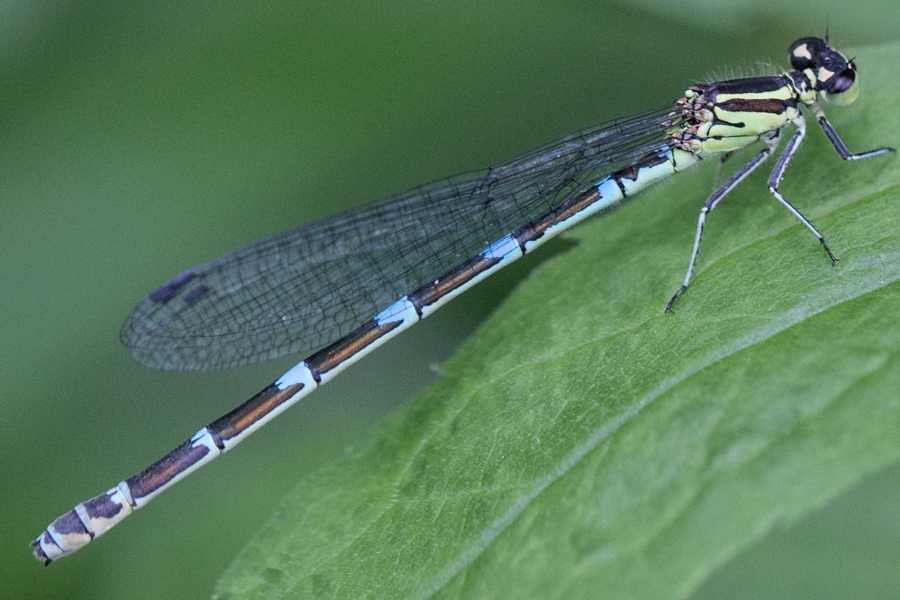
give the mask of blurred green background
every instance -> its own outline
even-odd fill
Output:
[[[55,516],[139,470],[280,375],[292,359],[208,376],[148,372],[132,365],[116,334],[131,306],[161,282],[186,268],[256,239],[417,184],[503,159],[586,125],[671,101],[690,83],[760,59],[784,64],[787,45],[797,37],[824,34],[826,13],[821,3],[808,1],[686,2],[439,2],[370,0],[347,3],[162,2],[136,3],[6,1],[0,4],[0,422],[2,537],[0,555],[0,595],[5,598],[195,598],[208,596],[218,575],[302,475],[339,455],[436,375],[432,366],[446,359],[528,271],[518,265],[485,283],[346,373],[221,460],[195,474],[89,548],[45,570],[31,558],[26,544]],[[697,591],[695,598],[870,598],[900,596],[900,466],[873,477],[811,516],[766,538],[728,563]],[[895,40],[900,30],[900,7],[892,0],[826,6],[835,45],[848,46]]]

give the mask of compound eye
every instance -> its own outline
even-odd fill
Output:
[[[850,68],[846,68],[833,75],[821,84],[823,95],[828,102],[838,105],[847,105],[853,102],[857,97],[859,93],[859,84],[854,70]]]
[[[851,69],[847,68],[838,73],[825,82],[825,87],[828,92],[832,94],[841,94],[851,89],[856,81],[856,73]]]

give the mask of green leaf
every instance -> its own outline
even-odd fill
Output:
[[[662,310],[685,269],[698,208],[713,184],[715,166],[707,165],[568,235],[578,246],[564,254],[538,253],[533,273],[443,369],[443,376],[386,424],[366,447],[300,483],[219,582],[217,598],[424,598],[685,598],[712,570],[773,527],[813,510],[864,476],[900,458],[900,234],[900,162],[895,154],[843,164],[811,122],[806,144],[789,169],[780,190],[818,226],[842,261],[833,267],[814,238],[768,195],[762,171],[749,179],[708,218],[702,256],[692,286],[669,316]],[[899,44],[855,52],[865,87],[856,106],[825,109],[852,151],[900,143]]]

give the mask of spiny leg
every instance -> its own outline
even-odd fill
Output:
[[[666,312],[672,312],[672,306],[688,287],[696,261],[706,216],[725,196],[773,153],[778,141],[779,136],[775,135],[772,139],[767,141],[767,146],[730,177],[726,182],[709,196],[700,211],[697,224],[694,242],[689,261],[689,265],[682,285],[666,305]]]
[[[883,147],[873,150],[857,154],[851,154],[837,133],[829,122],[818,104],[812,104],[811,109],[829,141],[837,153],[845,160],[857,160],[896,151],[892,148],[888,147]]]
[[[801,118],[794,120],[797,130],[791,138],[785,148],[768,180],[768,187],[773,196],[794,214],[819,240],[834,265],[838,260],[827,245],[822,234],[794,207],[778,192],[778,185],[789,162],[799,146],[805,134],[805,121]],[[818,104],[813,104],[811,108],[830,143],[839,155],[845,160],[856,160],[887,153],[894,149],[885,147],[858,154],[851,154],[825,116]]]
[[[768,188],[771,194],[808,228],[820,242],[833,264],[838,260],[827,245],[822,234],[789,202],[778,192],[778,186],[789,163],[803,139],[805,134],[805,120],[801,116],[794,121],[797,131],[792,135],[777,162],[768,180]]]

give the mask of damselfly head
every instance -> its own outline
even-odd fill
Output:
[[[824,40],[817,38],[803,38],[793,43],[788,53],[792,67],[807,74],[813,87],[830,103],[843,106],[852,103],[859,95],[859,86],[855,65],[852,60],[833,48]]]

